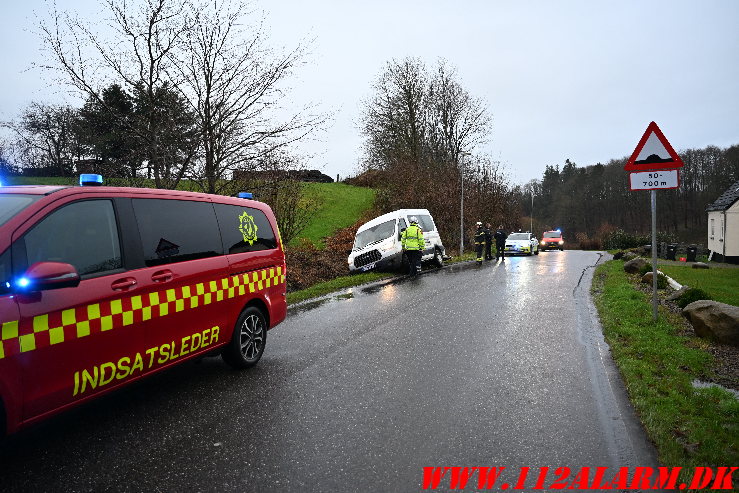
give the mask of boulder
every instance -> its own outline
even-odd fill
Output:
[[[702,262],[696,262],[692,264],[692,268],[697,269],[707,269],[711,268],[706,264]]]
[[[632,260],[638,258],[638,256],[636,253],[632,252],[627,252],[623,254],[622,258],[625,262],[626,261]]]
[[[653,272],[649,271],[642,276],[641,281],[642,283],[646,283],[651,284],[653,280]],[[660,277],[664,278],[666,276],[662,272],[658,270],[658,277]]]
[[[696,334],[700,337],[705,337],[712,338],[722,343],[739,346],[739,307],[714,301],[704,300],[700,300],[689,304],[683,309],[682,313],[690,322],[693,326]]]
[[[670,301],[674,301],[681,297],[690,287],[684,284],[681,288],[675,291],[666,297],[666,300]]]
[[[631,274],[637,274],[643,266],[648,265],[645,259],[638,257],[627,261],[624,265],[624,271]]]

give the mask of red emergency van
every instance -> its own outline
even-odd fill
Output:
[[[0,188],[0,413],[8,433],[175,364],[213,352],[220,352],[227,363],[240,369],[256,364],[264,352],[267,331],[286,317],[285,259],[275,218],[268,205],[253,200],[180,191],[94,186],[18,186]],[[99,185],[99,178],[87,178]]]

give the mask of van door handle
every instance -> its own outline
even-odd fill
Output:
[[[125,290],[132,287],[136,285],[137,283],[136,279],[131,277],[127,277],[125,278],[119,279],[115,281],[110,285],[113,290]]]
[[[161,283],[170,281],[173,277],[172,271],[168,270],[156,271],[158,272],[153,273],[151,278],[153,282],[157,282]]]

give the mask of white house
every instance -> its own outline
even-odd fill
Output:
[[[730,186],[716,201],[707,207],[708,217],[708,248],[711,252],[711,259],[733,263],[739,263],[739,180]]]

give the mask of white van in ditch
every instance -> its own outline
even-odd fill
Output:
[[[390,270],[399,269],[408,264],[403,257],[400,237],[402,232],[410,223],[410,217],[416,217],[424,236],[425,245],[422,258],[423,261],[432,261],[440,268],[443,264],[445,250],[433,219],[428,210],[424,209],[401,209],[380,216],[360,226],[356,234],[352,251],[348,258],[348,265],[351,272],[361,272],[375,269],[380,270]]]

